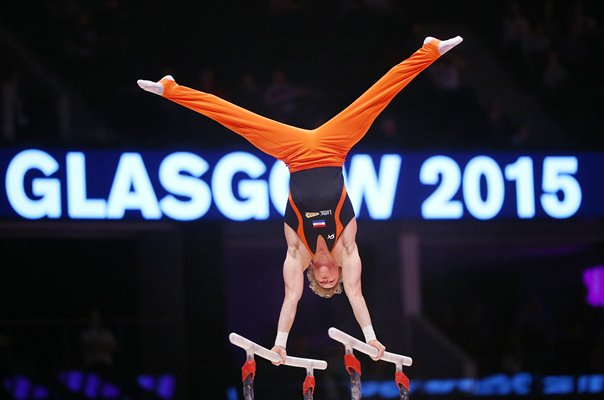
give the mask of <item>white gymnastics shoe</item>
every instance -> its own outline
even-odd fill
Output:
[[[439,40],[439,44],[438,49],[440,54],[442,55],[444,54],[451,49],[459,44],[464,40],[461,36],[457,36],[453,38],[446,40],[440,40],[430,36],[429,36],[424,39],[424,44],[426,44],[434,40]]]
[[[159,95],[163,95],[164,87],[160,82],[162,81],[154,82],[153,81],[138,79],[137,83],[140,87],[146,91]],[[162,80],[170,80],[174,81],[174,79],[171,75],[167,75],[162,78]]]

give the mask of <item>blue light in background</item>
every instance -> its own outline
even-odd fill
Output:
[[[161,375],[158,380],[156,388],[156,392],[158,395],[160,397],[167,400],[171,399],[173,395],[175,384],[174,378],[170,375]]]
[[[79,371],[69,371],[58,374],[60,379],[66,386],[70,391],[75,392],[79,392],[83,385],[83,373]]]
[[[86,399],[100,399],[129,400],[122,388],[96,374],[77,370],[58,372],[57,377],[63,384],[65,389]],[[52,392],[47,388],[34,382],[33,378],[21,375],[14,375],[4,379],[2,383],[9,394],[16,400],[44,400],[58,398],[56,393]],[[139,387],[154,393],[161,399],[169,400],[173,398],[176,382],[174,376],[170,374],[164,374],[156,376],[144,374],[137,377]]]
[[[101,379],[95,374],[88,374],[88,380],[87,378],[86,386],[84,392],[85,397],[90,398],[97,398],[99,394],[101,385]]]
[[[525,372],[514,374],[496,374],[477,379],[462,378],[411,380],[411,395],[419,393],[436,398],[460,393],[465,397],[523,397],[529,395],[538,395],[555,398],[561,395],[576,395],[577,400],[583,395],[604,394],[604,374],[578,375],[551,375],[541,377]],[[103,380],[100,376],[82,371],[68,371],[58,373],[59,379],[70,392],[79,394],[86,399],[96,399],[100,397],[104,399],[130,400],[120,387]],[[22,375],[13,375],[4,379],[2,383],[14,400],[48,400],[57,398],[57,393],[53,393],[46,387],[35,382],[32,378]],[[139,387],[155,394],[160,398],[166,400],[173,399],[176,382],[174,376],[170,374],[152,375],[144,374],[138,376],[136,380]],[[400,391],[393,380],[367,380],[362,382],[362,397],[373,397],[381,399],[400,399]],[[240,400],[239,389],[233,386],[227,389],[226,400]]]
[[[10,393],[12,393],[15,400],[38,399],[45,399],[49,398],[49,393],[48,389],[40,385],[32,383],[32,380],[27,377],[20,375],[14,375],[13,377],[5,379],[3,383],[6,390]]]
[[[510,375],[506,374],[496,374],[477,379],[463,378],[412,380],[410,391],[411,395],[420,393],[424,396],[436,397],[442,397],[459,394],[465,397],[495,397],[499,398],[503,396],[512,397],[524,397],[528,395],[536,395],[555,398],[556,396],[573,394],[577,395],[576,399],[580,399],[581,394],[595,394],[604,393],[604,375],[595,374],[574,376],[573,375],[547,376],[541,377],[525,372]],[[368,380],[362,382],[362,396],[367,397],[374,397],[384,399],[400,399],[400,393],[394,381],[382,381]],[[239,397],[233,397],[228,400],[235,400]]]
[[[239,394],[238,396],[239,391],[234,387],[231,387],[227,389],[227,400],[239,400]]]
[[[548,395],[553,394],[557,395],[570,394],[574,393],[574,377],[567,375],[562,376],[548,376],[544,377],[543,382],[543,393]]]
[[[137,380],[140,387],[148,391],[149,391],[153,390],[155,383],[155,378],[149,375],[140,375]]]
[[[584,271],[583,276],[583,281],[587,290],[587,295],[586,300],[588,304],[594,307],[604,307],[604,266],[595,266]]]

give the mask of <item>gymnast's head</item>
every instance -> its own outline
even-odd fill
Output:
[[[309,283],[309,286],[314,293],[325,298],[329,298],[342,292],[342,268],[336,262],[333,256],[328,253],[328,255],[319,256],[312,259],[306,272]]]

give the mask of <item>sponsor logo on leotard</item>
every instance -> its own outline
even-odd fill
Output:
[[[330,209],[328,210],[323,210],[316,212],[305,212],[305,217],[310,219],[320,215],[323,216],[333,215],[332,214],[332,210]]]
[[[331,233],[333,234],[328,234],[327,237],[327,239],[333,239],[331,240],[335,239],[335,233]]]

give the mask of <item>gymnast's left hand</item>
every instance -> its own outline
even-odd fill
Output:
[[[285,363],[286,358],[287,354],[286,355],[286,350],[284,347],[277,345],[270,349],[274,352],[278,353],[281,357],[281,361],[279,362],[272,362],[272,364],[277,365],[277,366],[282,364]]]
[[[373,340],[367,343],[369,344],[369,345],[377,349],[378,351],[377,355],[374,357],[370,357],[375,361],[376,361],[382,358],[384,354],[385,348],[385,346],[381,344],[378,340]]]

